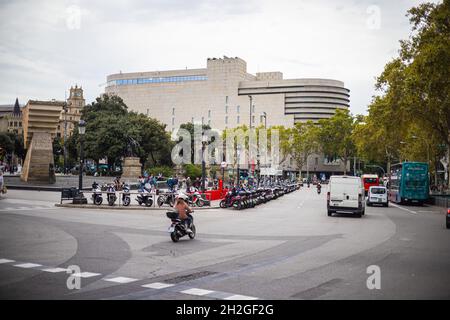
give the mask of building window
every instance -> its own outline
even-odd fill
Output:
[[[228,107],[226,104],[225,109],[225,113],[228,114]]]
[[[208,110],[208,118],[211,118],[211,110]]]
[[[318,157],[316,157],[315,160],[315,165],[318,165]]]
[[[174,125],[175,119],[173,116],[172,121],[172,127]]]
[[[14,127],[17,127],[17,123],[18,122],[14,121]]]
[[[225,116],[225,124],[228,124],[228,116]]]
[[[225,100],[227,100],[224,102],[228,103],[228,97],[227,95]]]
[[[237,124],[241,123],[240,122],[240,116],[237,116]]]
[[[174,117],[175,113],[175,108],[172,108],[172,114]]]
[[[194,117],[191,118],[191,123],[194,123]]]
[[[19,127],[22,127],[22,123],[20,121],[19,123]]]
[[[237,113],[240,113],[240,106],[238,104],[237,109]]]
[[[253,114],[252,119],[252,123],[255,123],[255,116]]]
[[[255,106],[253,103],[252,108],[252,112],[255,113]]]

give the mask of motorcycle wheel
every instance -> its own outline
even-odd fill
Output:
[[[147,207],[151,207],[153,204],[153,200],[150,198],[148,198],[145,203],[145,204]]]
[[[193,226],[192,224],[191,229],[193,232],[189,234],[188,235],[190,239],[194,239],[196,234],[196,229],[194,224]]]
[[[237,202],[235,206],[234,207],[235,209],[240,210],[242,209],[242,205],[241,202]]]
[[[222,208],[226,208],[227,207],[226,204],[225,200],[222,200],[219,205],[221,209]]]
[[[169,200],[169,204],[172,208],[174,206],[175,202],[174,198],[170,198]]]
[[[176,232],[177,231],[173,231],[170,235],[173,242],[175,242],[175,243],[179,241],[179,238]]]
[[[115,202],[116,199],[112,198],[111,197],[108,201],[109,206],[113,206]]]
[[[203,207],[204,205],[204,200],[200,198],[198,198],[197,201],[197,206],[199,207]]]
[[[164,199],[161,198],[163,197],[158,197],[157,202],[158,206],[161,207],[164,203]]]
[[[128,196],[124,198],[123,201],[123,205],[125,206],[129,206],[131,201],[130,196],[129,198]]]
[[[96,197],[94,200],[94,204],[97,205],[101,205],[103,200],[103,198],[101,197]]]

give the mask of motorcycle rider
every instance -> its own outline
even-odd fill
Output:
[[[188,198],[186,195],[182,194],[176,198],[174,206],[174,211],[178,213],[179,218],[185,226],[186,228],[186,232],[188,233],[192,233],[192,231],[190,228],[192,221],[191,217],[188,215],[193,212],[191,208],[187,205]]]
[[[321,189],[321,185],[319,181],[317,184],[317,190],[320,194]]]

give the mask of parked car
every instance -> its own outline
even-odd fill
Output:
[[[366,204],[367,202],[367,206],[371,206],[375,204],[380,204],[384,206],[388,207],[388,201],[387,188],[383,186],[370,186],[368,192],[367,199]]]
[[[360,177],[350,176],[331,176],[329,181],[327,197],[327,206],[328,216],[330,216],[334,213],[339,211],[353,214],[358,217],[360,217],[365,214],[365,205],[364,188]]]

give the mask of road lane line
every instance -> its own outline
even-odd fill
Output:
[[[15,260],[4,259],[0,259],[0,264],[11,263],[11,262],[15,262]]]
[[[25,268],[29,268],[42,267],[42,265],[33,263],[25,263],[21,264],[13,265],[16,267]]]
[[[116,278],[102,279],[105,281],[113,282],[123,284],[134,282],[139,280],[138,279],[125,277],[114,277]]]
[[[63,272],[67,272],[68,269],[64,268],[45,268],[40,270],[43,270],[41,271],[53,273]]]
[[[192,295],[203,296],[214,292],[215,291],[202,289],[196,288],[193,288],[189,289],[181,291],[179,292]]]
[[[409,209],[405,208],[393,203],[391,203],[389,204],[395,207],[408,212],[414,214],[418,214],[418,213]]]
[[[142,285],[142,287],[156,289],[162,289],[174,286],[174,284],[160,283],[162,282],[154,282],[156,283],[145,284],[147,285]]]
[[[75,273],[71,276],[83,278],[87,278],[102,275],[99,273],[83,272],[79,273]]]

